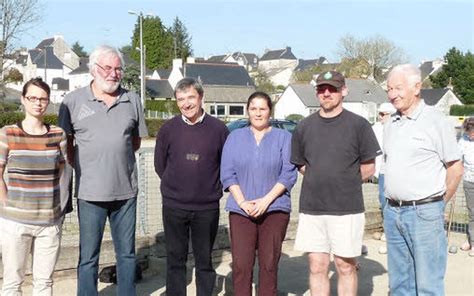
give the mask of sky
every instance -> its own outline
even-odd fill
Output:
[[[119,47],[131,44],[131,37],[137,17],[128,13],[129,10],[158,16],[166,26],[171,26],[174,18],[178,17],[184,23],[192,37],[192,46],[195,57],[205,57],[239,51],[262,55],[266,49],[278,49],[290,46],[296,58],[309,59],[324,56],[331,62],[339,62],[338,43],[341,38],[349,34],[360,39],[381,35],[403,50],[407,58],[407,62],[418,64],[422,61],[442,58],[450,48],[455,47],[464,52],[474,52],[474,0],[354,0],[350,1],[290,0],[134,0],[41,0],[42,4],[42,20],[17,40],[16,45],[33,48],[43,39],[61,34],[70,45],[78,41],[88,53],[98,45],[107,44]]]

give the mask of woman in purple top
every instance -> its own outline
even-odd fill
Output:
[[[224,188],[231,192],[225,207],[229,212],[232,260],[234,295],[251,295],[253,272],[256,250],[258,250],[259,274],[258,295],[277,295],[277,274],[282,242],[285,236],[291,210],[290,191],[296,180],[296,169],[290,162],[291,134],[284,130],[270,127],[269,121],[272,107],[271,98],[264,92],[254,92],[247,101],[247,111],[249,116],[250,126],[233,131],[226,140],[223,150],[221,165],[221,179]]]

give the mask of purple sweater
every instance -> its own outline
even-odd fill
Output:
[[[259,145],[257,145],[253,134],[249,127],[245,127],[234,131],[230,134],[225,143],[222,157],[221,168],[221,179],[223,186],[226,190],[232,185],[239,185],[243,193],[246,200],[251,200],[262,197],[270,191],[277,182],[283,184],[287,190],[270,205],[267,211],[278,211],[291,212],[291,206],[290,191],[296,181],[297,173],[295,166],[290,163],[291,137],[290,133],[282,129],[274,128],[264,136]],[[239,207],[231,194],[227,201],[226,210],[246,216],[248,215]]]
[[[187,125],[179,115],[166,122],[161,128],[157,136],[155,151],[155,170],[161,179],[161,189],[163,200],[163,206],[187,210],[202,210],[219,208],[219,200],[222,196],[222,186],[219,179],[221,155],[223,146],[229,132],[227,128],[221,121],[206,114],[202,122],[194,125]]]

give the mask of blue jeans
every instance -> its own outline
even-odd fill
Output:
[[[117,262],[117,295],[130,296],[136,295],[135,282],[135,271],[136,267],[135,248],[136,203],[136,198],[131,198],[127,200],[108,202],[91,202],[78,199],[78,210],[80,233],[80,251],[78,269],[78,285],[77,296],[89,296],[98,295],[97,288],[99,255],[105,224],[108,216]]]
[[[378,183],[379,197],[379,201],[381,206],[382,212],[385,206],[386,200],[384,192],[384,174],[379,174]]]
[[[384,227],[387,241],[388,257],[388,268],[390,296],[421,295],[444,295],[444,279],[447,261],[447,241],[444,229],[444,213],[445,205],[444,201],[430,203],[416,206],[394,207],[386,203],[384,210]]]

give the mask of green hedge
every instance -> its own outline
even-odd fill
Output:
[[[23,120],[24,118],[24,113],[22,112],[4,112],[0,114],[0,127],[7,125],[15,124],[16,123]],[[58,121],[58,116],[55,114],[46,114],[44,118],[44,122],[48,124],[57,125]]]
[[[450,115],[455,116],[474,116],[474,105],[452,105],[450,108]]]
[[[161,119],[145,119],[148,130],[148,133],[149,137],[155,137],[157,133],[161,127],[167,120]]]
[[[162,112],[170,112],[173,114],[177,114],[180,112],[175,101],[173,100],[146,100],[145,103],[145,109],[148,110]]]
[[[0,114],[0,127],[8,125],[14,124],[24,119],[24,113],[20,112],[4,112]],[[160,119],[146,119],[145,121],[148,128],[149,136],[151,137],[155,137],[158,131],[166,120]],[[57,125],[58,121],[58,116],[55,114],[49,114],[44,117],[44,122],[50,124]]]

